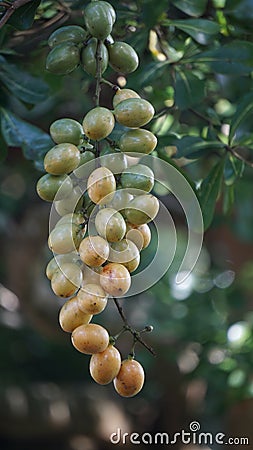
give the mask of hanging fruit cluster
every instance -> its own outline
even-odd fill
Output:
[[[144,382],[144,371],[140,363],[134,359],[134,345],[138,341],[150,349],[141,338],[140,333],[129,326],[117,299],[129,291],[131,284],[131,273],[137,269],[140,261],[140,251],[150,245],[151,233],[148,225],[156,216],[160,207],[157,198],[150,193],[154,184],[154,174],[150,167],[142,163],[134,164],[130,155],[148,155],[158,144],[155,135],[142,127],[152,120],[154,113],[153,106],[131,89],[121,89],[114,85],[113,110],[100,106],[100,89],[104,80],[101,76],[109,65],[116,71],[127,75],[138,67],[138,55],[131,46],[123,42],[114,42],[111,34],[116,15],[112,6],[107,2],[94,0],[84,10],[85,29],[79,26],[72,25],[59,28],[49,37],[48,43],[51,48],[46,61],[47,69],[56,74],[66,74],[71,72],[79,65],[89,74],[96,78],[96,106],[85,115],[82,124],[70,118],[63,118],[51,123],[50,134],[56,145],[45,155],[44,162],[45,174],[37,182],[37,192],[42,199],[53,203],[59,219],[49,234],[48,245],[54,254],[46,269],[46,274],[56,295],[68,299],[59,312],[59,320],[62,330],[71,333],[72,345],[80,352],[91,356],[90,363],[90,374],[98,384],[107,384],[113,381],[116,390],[121,396],[130,397],[140,392]],[[108,301],[114,301],[125,324],[118,336],[110,337],[106,328],[90,321],[105,309]],[[114,345],[121,332],[129,330],[133,336],[133,347],[128,358],[122,361],[120,353]],[[110,137],[116,122],[125,127],[117,143],[111,141]],[[153,327],[145,327],[143,331],[151,331]],[[93,229],[88,226],[93,222]]]

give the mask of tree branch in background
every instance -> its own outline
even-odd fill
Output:
[[[33,0],[16,0],[12,3],[6,2],[0,2],[0,6],[2,6],[6,7],[6,9],[1,19],[0,20],[0,29],[4,25],[16,10],[28,3],[32,1]]]

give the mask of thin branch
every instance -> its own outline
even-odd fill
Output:
[[[124,324],[124,329],[132,334],[134,338],[134,342],[138,342],[137,341],[143,345],[153,356],[156,356],[156,354],[152,347],[147,344],[146,343],[142,338],[140,332],[139,332],[135,330],[129,325],[126,317],[122,307],[119,303],[117,299],[118,298],[113,297],[114,302],[121,317]],[[147,326],[143,331],[149,331]]]
[[[244,163],[250,167],[253,167],[253,162],[247,160],[241,155],[233,148],[231,147],[227,147],[227,150],[234,156],[238,159],[244,162]]]
[[[5,1],[2,6],[6,6],[6,10],[0,20],[0,29],[5,24],[16,10],[22,6],[23,6],[26,4],[31,2],[33,0],[15,0],[14,2],[7,5]],[[1,2],[0,5],[1,7]]]

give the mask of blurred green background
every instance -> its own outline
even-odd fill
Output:
[[[206,228],[203,248],[198,263],[189,278],[180,286],[174,282],[187,240],[187,225],[182,211],[172,195],[161,192],[158,186],[154,192],[169,209],[177,228],[177,251],[172,266],[160,281],[146,292],[124,301],[124,307],[130,323],[138,329],[150,324],[154,326],[154,331],[144,337],[157,353],[155,358],[141,346],[137,345],[137,358],[145,368],[146,380],[142,393],[131,399],[121,399],[111,386],[98,386],[91,380],[88,370],[89,358],[73,349],[69,336],[58,326],[58,312],[63,302],[54,296],[44,273],[46,265],[51,256],[47,246],[49,205],[38,198],[35,187],[41,172],[43,156],[51,145],[48,133],[50,123],[61,117],[71,117],[80,121],[93,104],[94,81],[79,68],[72,74],[62,77],[46,73],[47,38],[53,30],[64,24],[83,24],[82,9],[88,2],[78,1],[35,1],[30,9],[18,9],[0,31],[0,95],[1,117],[0,215],[1,247],[0,274],[0,450],[98,450],[115,448],[109,438],[114,431],[145,433],[189,431],[190,421],[199,421],[202,431],[247,437],[253,442],[253,315],[252,311],[253,273],[252,118],[253,104],[252,85],[253,55],[252,32],[253,4],[252,0],[142,1],[111,1],[117,12],[117,22],[112,33],[115,39],[124,40],[134,46],[140,57],[140,66],[136,72],[124,78],[109,69],[105,76],[112,82],[132,88],[154,104],[157,114],[149,128],[158,135],[159,143],[154,155],[177,167],[191,183],[200,199]],[[114,334],[120,330],[120,317],[111,303],[97,320]],[[113,91],[106,85],[102,92],[102,104],[111,108]],[[131,345],[130,337],[126,335],[118,341],[122,355],[127,356]],[[143,255],[144,261],[154,256],[156,243],[155,238]],[[199,445],[176,443],[173,448],[197,450]],[[170,240],[170,231],[164,222],[160,239]],[[0,12],[4,18],[8,6],[0,1]],[[117,445],[123,448],[135,448],[129,441]],[[223,447],[214,444],[204,447],[214,449]],[[246,447],[239,444],[229,446],[238,449]]]

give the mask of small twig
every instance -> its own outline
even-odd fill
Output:
[[[114,302],[121,317],[124,324],[124,329],[132,334],[134,338],[134,346],[137,341],[143,345],[153,356],[156,356],[156,354],[152,347],[147,344],[146,343],[142,338],[140,334],[142,332],[139,332],[135,330],[129,325],[126,317],[122,307],[119,303],[117,299],[118,298],[113,297]],[[145,327],[144,331],[148,331],[149,330]]]
[[[104,78],[101,78],[101,83],[105,84],[111,87],[114,91],[117,91],[121,88],[117,85],[112,83],[108,80]]]
[[[250,167],[253,167],[253,162],[246,160],[243,156],[238,153],[237,152],[234,148],[230,147],[226,147],[229,152],[238,159],[240,160]]]
[[[99,106],[100,98],[101,87],[102,71],[102,64],[101,66],[102,60],[102,41],[100,40],[99,39],[97,43],[96,56],[96,82],[95,97],[95,102],[96,106]]]
[[[26,4],[31,2],[33,0],[16,0],[12,3],[9,3],[3,2],[2,5],[6,7],[6,10],[0,20],[0,29],[4,25],[17,9]],[[1,2],[0,5],[1,6]]]

